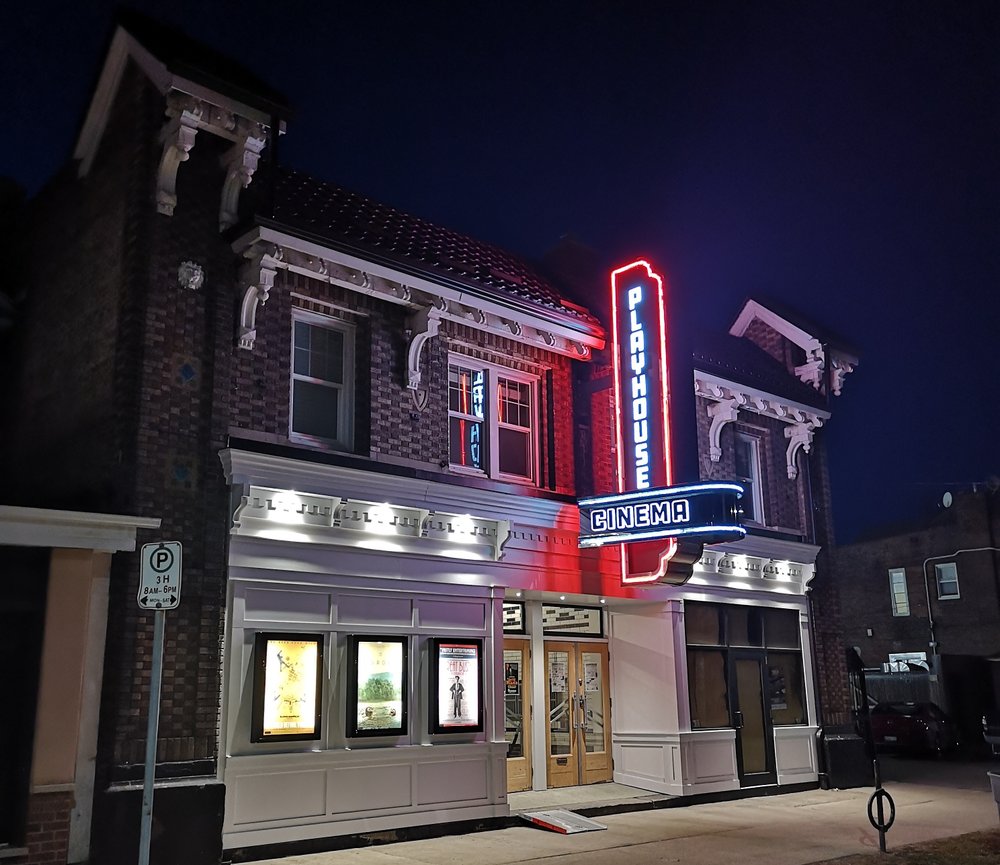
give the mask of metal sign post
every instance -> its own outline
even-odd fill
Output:
[[[154,628],[145,757],[138,865],[149,865],[153,802],[163,661],[163,650],[166,610],[177,608],[180,598],[182,559],[182,546],[180,542],[171,541],[144,545],[141,552],[141,568],[137,603],[141,610],[154,609]]]

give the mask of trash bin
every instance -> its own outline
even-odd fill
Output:
[[[847,788],[873,785],[874,777],[872,765],[867,754],[864,740],[853,731],[839,731],[834,729],[823,733],[823,754],[825,761],[827,775],[830,787],[843,789]]]
[[[993,796],[998,808],[998,817],[1000,817],[1000,772],[989,771],[988,774],[990,780]]]

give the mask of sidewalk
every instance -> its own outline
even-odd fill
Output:
[[[682,861],[685,865],[717,865],[724,862],[753,865],[800,865],[878,849],[878,836],[867,821],[866,804],[871,792],[870,787],[845,790],[816,790],[686,807],[645,810],[594,818],[608,826],[608,830],[565,836],[528,826],[471,834],[268,860],[264,865],[359,865],[503,865],[534,862],[591,865],[641,865]],[[998,827],[998,813],[986,778],[987,763],[927,765],[915,772],[904,766],[887,766],[885,786],[896,801],[897,817],[887,836],[887,849],[933,839]],[[598,787],[586,794],[596,799]]]

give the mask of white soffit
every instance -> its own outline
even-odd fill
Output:
[[[0,545],[98,550],[109,552],[135,550],[137,529],[158,529],[161,523],[160,518],[152,518],[6,506],[0,506]]]

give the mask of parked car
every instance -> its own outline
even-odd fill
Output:
[[[878,749],[934,753],[940,753],[951,750],[958,745],[957,728],[950,718],[935,703],[923,702],[899,702],[895,703],[878,703],[869,711],[874,744]]]
[[[1000,755],[1000,710],[990,710],[982,718],[984,740],[991,746],[993,754]]]

